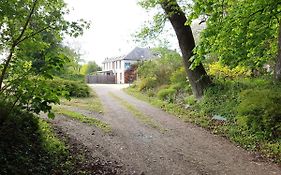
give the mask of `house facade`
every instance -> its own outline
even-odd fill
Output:
[[[135,66],[132,66],[141,61],[149,60],[157,57],[157,55],[152,53],[151,49],[147,48],[142,48],[136,47],[136,48],[132,50],[129,54],[117,57],[107,58],[102,62],[102,71],[98,72],[101,74],[111,76],[115,76],[115,83],[119,84],[130,83],[134,80],[136,79]]]

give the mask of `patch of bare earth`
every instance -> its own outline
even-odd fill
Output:
[[[85,147],[89,151],[90,155],[104,161],[114,162],[114,168],[116,168],[116,174],[149,174],[154,175],[187,174],[211,174],[244,175],[251,174],[260,175],[281,174],[281,170],[278,166],[268,162],[257,162],[252,154],[234,145],[225,139],[211,134],[207,131],[191,124],[184,123],[177,118],[165,112],[137,99],[128,95],[120,89],[124,86],[114,85],[94,85],[90,86],[95,90],[101,101],[104,107],[104,114],[102,115],[82,109],[74,108],[70,109],[90,117],[95,117],[109,124],[112,129],[112,133],[105,133],[95,127],[75,121],[65,117],[58,117],[52,121],[53,125]],[[160,127],[165,129],[165,131],[154,128],[134,116],[135,114],[121,101],[126,101],[145,116],[149,118]],[[115,94],[119,98],[114,98],[111,94]]]

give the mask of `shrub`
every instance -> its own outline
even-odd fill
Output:
[[[159,99],[164,100],[169,102],[173,102],[175,98],[176,90],[171,88],[167,88],[169,89],[162,89],[158,91],[157,96]]]
[[[208,74],[217,78],[217,79],[224,78],[228,78],[233,79],[241,77],[246,77],[251,75],[251,71],[245,67],[241,66],[236,66],[238,67],[232,68],[232,69],[225,65],[221,65],[223,64],[219,62],[216,62],[209,65],[209,70]]]
[[[281,135],[281,92],[276,89],[248,89],[250,90],[245,90],[240,93],[239,98],[241,101],[237,108],[239,117],[238,118],[238,122],[243,123],[252,130],[256,132],[263,132],[270,137],[280,137]]]
[[[141,79],[137,84],[139,92],[140,91],[146,90],[156,87],[157,83],[156,78],[154,77],[149,77]]]
[[[185,70],[184,67],[179,67],[181,68],[175,69],[177,70],[173,72],[170,77],[170,80],[172,84],[188,84],[187,81],[187,75]]]
[[[233,119],[237,114],[236,108],[239,103],[238,96],[241,91],[245,88],[246,88],[244,84],[239,82],[223,81],[218,81],[212,86],[206,90],[204,96],[200,101],[198,104],[198,107],[200,111],[208,115],[221,115],[228,118],[229,119]]]
[[[77,81],[66,80],[60,79],[55,79],[48,82],[52,85],[51,86],[55,87],[59,86],[63,88],[63,89],[69,93],[69,96],[74,97],[89,97],[90,93],[90,91],[89,87],[85,83]]]

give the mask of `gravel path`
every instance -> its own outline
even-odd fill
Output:
[[[184,123],[177,118],[163,111],[124,93],[121,89],[125,87],[124,85],[91,85],[98,95],[105,109],[105,114],[102,115],[80,111],[82,113],[90,117],[97,117],[107,123],[112,127],[112,133],[107,134],[92,126],[84,124],[62,117],[58,117],[53,121],[54,125],[61,128],[65,132],[78,140],[92,152],[93,157],[98,157],[102,159],[114,161],[122,170],[122,174],[135,174],[168,175],[175,174],[198,175],[209,174],[244,175],[251,174],[260,175],[281,174],[281,169],[276,165],[265,162],[257,162],[253,155],[229,142],[228,140],[211,134],[207,131],[191,124]],[[144,115],[150,118],[162,128],[166,129],[165,132],[147,125],[136,118],[133,113],[129,111],[119,99],[126,101],[137,109]],[[119,97],[114,98],[113,94]]]

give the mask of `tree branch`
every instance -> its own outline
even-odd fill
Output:
[[[33,5],[30,12],[24,25],[20,35],[18,37],[15,41],[14,43],[18,43],[18,41],[20,41],[24,34],[29,24],[33,14],[34,14],[34,13],[38,0],[35,0],[33,3]]]
[[[30,38],[48,29],[49,28],[51,28],[51,26],[46,26],[48,27],[45,27],[35,32],[34,32],[31,34],[27,36],[26,36],[20,40],[16,43],[17,45],[22,42],[25,41],[25,40]]]
[[[20,34],[17,38],[13,43],[10,49],[10,52],[4,65],[2,72],[0,76],[0,91],[2,88],[2,84],[8,68],[12,59],[13,55],[13,54],[18,43],[20,41],[24,34],[28,26],[28,24],[29,24],[33,14],[34,14],[35,9],[38,2],[38,0],[35,0],[33,3],[31,10],[27,18],[22,30]]]

